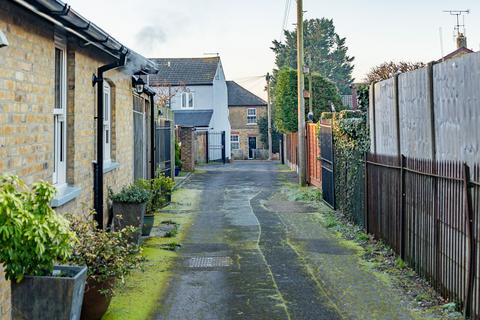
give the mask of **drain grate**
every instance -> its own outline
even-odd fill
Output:
[[[232,260],[230,257],[214,256],[216,257],[199,256],[197,257],[192,257],[186,260],[185,265],[190,268],[207,268],[224,267],[228,267],[232,265]]]

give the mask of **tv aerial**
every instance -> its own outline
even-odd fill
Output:
[[[470,14],[470,9],[465,9],[467,10],[445,10],[442,12],[448,13],[452,16],[456,16],[456,24],[454,27],[454,37],[455,37],[461,34],[466,35],[466,31],[465,16],[469,14]]]

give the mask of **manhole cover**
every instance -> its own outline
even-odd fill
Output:
[[[205,268],[224,267],[228,267],[232,265],[232,259],[229,257],[224,257],[218,256],[214,257],[201,256],[197,257],[192,257],[186,260],[186,266],[190,268]]]

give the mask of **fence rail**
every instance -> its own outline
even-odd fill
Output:
[[[477,320],[480,316],[480,288],[479,284],[480,270],[479,234],[480,220],[480,165],[476,164],[472,169],[466,163],[451,161],[438,161],[410,158],[369,154],[366,158],[366,228],[368,232],[385,241],[420,275],[431,282],[435,289],[448,299],[461,302],[467,315],[471,315]]]

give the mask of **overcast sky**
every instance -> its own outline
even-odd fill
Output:
[[[264,81],[262,76],[274,67],[274,56],[270,48],[272,40],[281,38],[286,0],[78,0],[66,0],[75,10],[101,27],[123,43],[147,57],[200,57],[207,53],[220,53],[227,79],[235,80],[252,91],[263,96]],[[387,60],[430,61],[441,57],[440,35],[439,28],[443,29],[443,45],[445,54],[454,50],[453,29],[455,18],[441,11],[448,9],[471,9],[471,14],[466,17],[468,46],[476,51],[480,50],[480,0],[474,0],[370,0],[366,1],[350,0],[304,0],[305,18],[333,17],[338,35],[346,37],[350,55],[355,57],[354,78],[362,80],[366,72],[372,67]],[[287,27],[292,29],[296,18],[295,7],[297,1],[291,0],[291,8]]]

